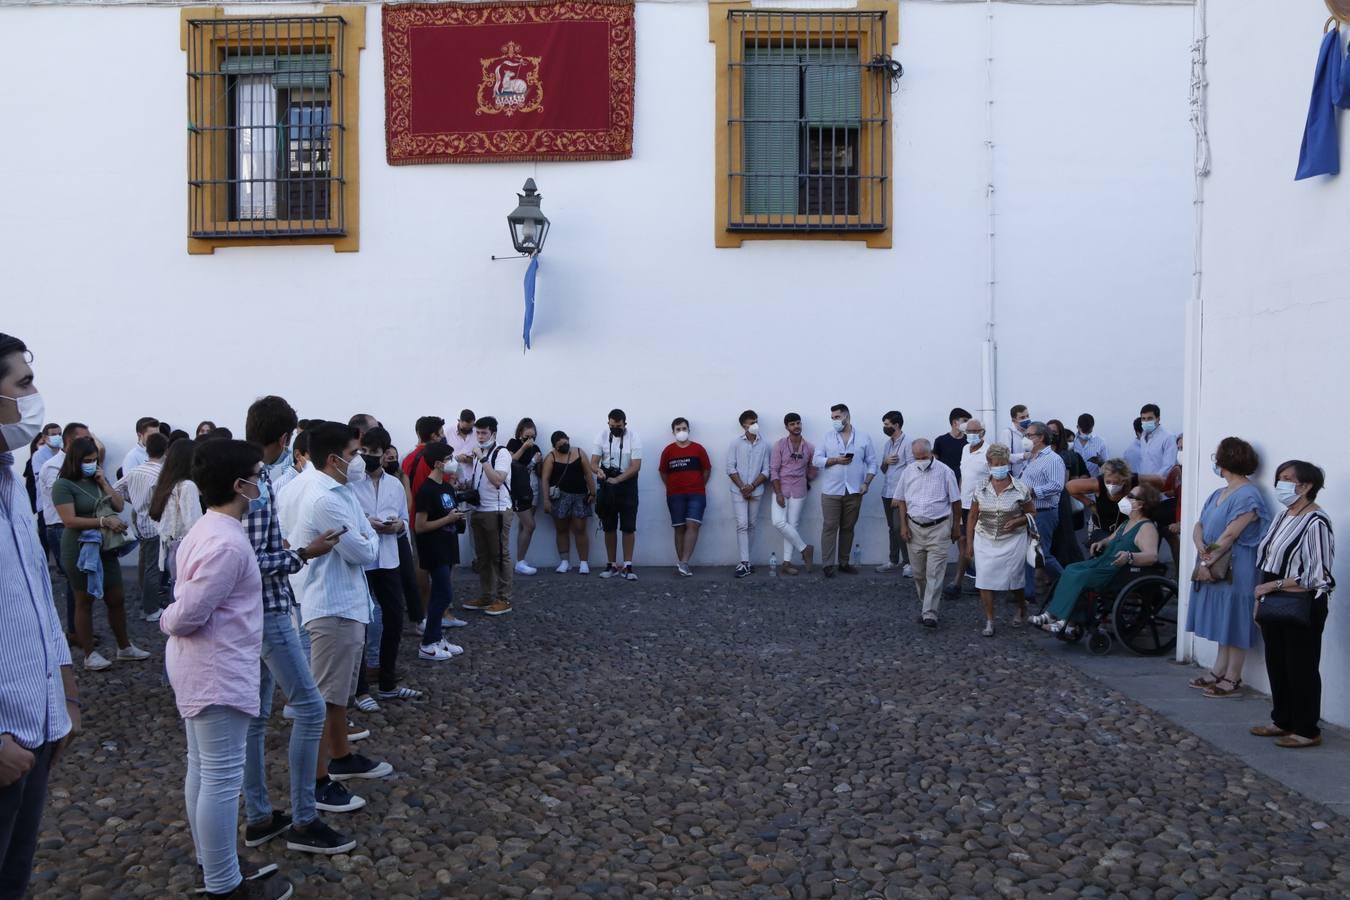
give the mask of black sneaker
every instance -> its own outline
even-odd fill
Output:
[[[247,824],[245,831],[245,846],[250,848],[259,846],[271,840],[291,827],[292,821],[291,817],[283,812],[274,810],[269,820],[256,824]]]
[[[290,881],[274,873],[255,880],[244,879],[234,890],[224,894],[206,893],[206,897],[227,898],[231,900],[290,900],[294,893],[294,888]]]
[[[239,863],[244,882],[267,879],[277,874],[280,868],[275,864],[255,865],[241,859]],[[204,886],[194,889],[193,893],[197,895],[205,895],[209,893]],[[199,865],[198,870],[198,876],[204,880]]]
[[[734,577],[738,579],[749,576],[751,573],[750,567],[747,563],[741,562],[736,567],[734,571]]]
[[[393,767],[388,762],[376,762],[360,754],[350,753],[346,757],[332,759],[328,765],[329,777],[334,781],[342,781],[350,779],[362,778],[366,779],[383,778],[393,773]]]
[[[334,855],[349,852],[357,846],[356,840],[348,838],[330,827],[319,818],[305,825],[292,825],[287,832],[286,847],[291,850],[324,855]]]
[[[360,809],[366,805],[366,801],[362,798],[351,794],[344,786],[330,779],[326,779],[315,787],[315,804],[317,809],[326,812],[350,812]]]

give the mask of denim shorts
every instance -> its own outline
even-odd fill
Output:
[[[679,527],[691,522],[701,525],[706,507],[706,494],[677,494],[667,496],[667,503],[673,527]]]

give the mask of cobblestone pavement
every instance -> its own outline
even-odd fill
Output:
[[[407,684],[428,690],[429,699],[354,717],[375,733],[360,749],[394,764],[396,776],[357,788],[370,804],[364,811],[327,818],[361,840],[355,853],[324,860],[288,852],[277,841],[245,856],[279,863],[307,897],[1085,897],[1350,897],[1350,825],[1044,652],[1045,636],[1007,627],[985,640],[973,596],[951,603],[937,632],[918,627],[912,582],[878,576],[731,580],[724,571],[676,581],[667,570],[646,570],[637,584],[550,573],[518,581],[517,611],[455,632],[468,654],[450,663],[419,663],[411,637],[403,645]],[[139,621],[134,632],[156,659],[81,676],[85,733],[55,774],[34,883],[38,897],[182,896],[199,883],[182,809],[183,733],[169,690],[159,684],[162,639]],[[285,724],[278,706],[268,747],[274,801],[285,797]]]

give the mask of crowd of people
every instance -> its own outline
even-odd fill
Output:
[[[467,625],[458,610],[497,617],[512,612],[514,578],[538,573],[527,561],[538,512],[555,520],[560,573],[589,574],[588,521],[599,518],[607,557],[599,577],[633,581],[643,442],[618,408],[584,452],[560,429],[541,447],[535,422],[523,418],[504,443],[496,419],[464,409],[452,425],[432,414],[416,420],[417,445],[402,455],[376,417],[362,412],[345,421],[303,420],[281,396],[262,396],[247,409],[243,440],[205,420],[190,435],[149,416],[136,421],[136,443],[110,478],[104,445],[82,423],[48,424],[25,344],[0,334],[0,604],[8,627],[0,633],[0,898],[21,895],[28,879],[49,772],[80,725],[79,697],[68,640],[79,646],[87,673],[151,657],[128,637],[121,559],[134,551],[142,615],[166,636],[165,667],[185,729],[187,814],[207,896],[285,898],[293,888],[274,868],[242,869],[237,849],[239,797],[244,796],[244,844],[253,848],[281,836],[290,850],[321,854],[349,853],[358,841],[319,816],[354,812],[367,804],[350,787],[392,774],[392,765],[352,749],[370,735],[348,713],[423,696],[399,668],[404,628],[418,636],[417,660],[442,664],[466,651],[444,635]],[[937,629],[942,602],[974,586],[985,612],[984,636],[995,636],[995,595],[1006,592],[1016,610],[1012,624],[1072,630],[1077,597],[1125,568],[1179,559],[1182,437],[1165,430],[1156,404],[1141,408],[1135,441],[1115,457],[1085,412],[1071,431],[1059,419],[1037,420],[1019,403],[1000,426],[951,409],[948,430],[934,439],[908,436],[901,411],[883,414],[881,447],[836,403],[824,436],[809,442],[799,413],[784,415],[782,436],[770,442],[750,409],[720,464],[736,521],[737,579],[755,574],[751,543],[765,501],[783,545],[769,556],[771,575],[856,575],[861,561],[854,538],[862,506],[877,477],[889,535],[888,558],[876,570],[911,576],[920,599],[919,624]],[[1272,522],[1253,476],[1260,464],[1253,447],[1227,437],[1214,454],[1214,471],[1225,483],[1205,503],[1191,532],[1198,557],[1187,629],[1221,644],[1215,667],[1191,683],[1211,698],[1235,696],[1265,598],[1301,599],[1306,616],[1262,620],[1274,706],[1271,723],[1251,730],[1294,748],[1319,742],[1318,655],[1332,587],[1331,522],[1315,503],[1324,474],[1296,459],[1276,467],[1275,489],[1284,511]],[[677,417],[657,465],[671,521],[677,577],[689,576],[716,468],[685,417]],[[278,688],[293,722],[288,743],[289,813],[274,806],[267,790],[265,738]],[[461,560],[462,540],[471,548],[479,594],[455,607],[451,571]],[[117,648],[100,653],[91,622],[95,602],[102,601]],[[817,545],[802,536],[802,512],[814,489],[823,519]],[[49,564],[64,577],[65,625],[55,611]],[[1027,609],[1040,590],[1049,598],[1046,614],[1029,619]],[[13,471],[15,450],[31,452],[23,480]]]

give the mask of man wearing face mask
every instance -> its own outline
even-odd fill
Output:
[[[950,468],[934,459],[929,441],[921,438],[912,443],[914,462],[907,467],[893,495],[894,505],[901,523],[901,536],[910,547],[916,589],[922,602],[921,624],[935,628],[943,591],[950,543],[960,543],[961,494],[955,475]]]
[[[820,474],[822,520],[821,557],[825,578],[834,577],[836,564],[840,572],[856,575],[857,567],[849,562],[855,527],[861,509],[862,499],[879,470],[871,437],[852,428],[849,407],[841,403],[831,407],[831,430],[822,439],[815,452],[813,463]]]
[[[1010,460],[1013,476],[1019,479],[1030,457],[1024,442],[1026,435],[1026,429],[1032,424],[1028,406],[1021,404],[1017,404],[1010,408],[1010,424],[1005,428],[1004,441],[1010,449]]]
[[[45,463],[63,448],[62,426],[53,422],[44,428],[44,437],[32,456],[32,471],[35,478]]]
[[[743,578],[753,573],[750,557],[750,549],[764,487],[770,479],[770,449],[766,441],[760,438],[758,416],[753,410],[746,410],[738,417],[742,432],[732,443],[727,453],[725,468],[732,485],[731,495],[737,526],[737,537],[740,562],[733,573],[736,578]]]
[[[305,545],[322,535],[335,533],[339,540],[331,552],[307,565],[300,602],[303,623],[311,640],[311,670],[326,707],[322,752],[329,758],[328,771],[331,780],[385,777],[393,772],[391,765],[351,752],[347,726],[347,707],[354,693],[363,656],[365,627],[370,621],[371,598],[364,570],[378,560],[378,539],[350,486],[367,478],[365,461],[359,456],[355,429],[339,423],[323,422],[309,431],[309,448],[315,475],[305,484],[295,527],[283,530],[295,546]]]
[[[1095,428],[1095,419],[1090,413],[1082,413],[1077,420],[1077,430],[1072,447],[1086,463],[1090,478],[1096,478],[1100,473],[1101,464],[1109,458],[1107,446],[1103,439],[1093,433]]]
[[[985,428],[980,420],[972,418],[965,423],[965,431],[963,437],[964,446],[957,475],[961,496],[961,538],[958,562],[953,580],[944,590],[945,596],[956,596],[962,588],[962,581],[973,561],[974,548],[967,539],[968,530],[967,524],[975,492],[990,478],[990,468],[986,454],[989,445],[985,439]]]
[[[802,435],[802,421],[799,414],[790,411],[783,419],[788,434],[776,443],[771,454],[770,474],[774,497],[771,508],[773,524],[785,540],[782,569],[784,575],[797,575],[800,571],[792,564],[794,551],[800,554],[809,573],[814,556],[814,547],[806,543],[799,533],[800,517],[811,482],[818,474],[813,462],[814,448]]]
[[[637,433],[627,426],[626,415],[622,409],[615,408],[609,412],[607,430],[598,435],[593,445],[591,461],[598,485],[597,510],[604,533],[608,564],[600,578],[622,577],[625,581],[637,581],[637,576],[633,569],[636,523],[639,502],[638,477],[642,464],[642,443]],[[621,570],[617,563],[617,531],[623,534],[624,565]]]
[[[705,448],[690,438],[690,424],[685,417],[677,417],[671,422],[674,441],[663,449],[657,470],[666,488],[668,509],[671,519],[677,561],[676,574],[685,577],[693,575],[689,564],[696,546],[706,507],[706,485],[712,474],[712,464]]]
[[[1045,423],[1033,421],[1026,427],[1022,445],[1028,459],[1020,479],[1031,492],[1036,511],[1035,520],[1043,554],[1045,568],[1052,579],[1058,579],[1064,568],[1054,556],[1052,542],[1058,524],[1060,498],[1065,486],[1066,468],[1063,460],[1049,444],[1049,431]],[[1026,584],[1024,594],[1028,602],[1034,601],[1036,594],[1035,568],[1030,565],[1026,565]]]
[[[881,499],[889,537],[889,560],[875,568],[878,573],[885,573],[900,569],[903,577],[913,577],[908,546],[901,538],[901,522],[897,516],[891,500],[908,465],[915,461],[910,442],[903,429],[904,420],[901,411],[893,410],[883,415],[882,428],[887,440],[882,449],[880,468],[884,477]]]
[[[478,495],[478,501],[470,515],[469,524],[474,537],[475,552],[482,555],[477,564],[482,597],[464,603],[463,608],[479,611],[496,617],[512,611],[513,568],[509,540],[513,515],[511,497],[511,453],[497,442],[498,421],[492,416],[484,416],[475,423],[477,446],[468,484]]]
[[[1136,471],[1141,476],[1151,475],[1165,477],[1176,463],[1177,455],[1176,437],[1162,426],[1160,420],[1160,408],[1155,404],[1150,403],[1143,406],[1140,412],[1140,424],[1142,435],[1138,441],[1139,462]]]
[[[54,607],[47,567],[22,484],[13,472],[14,450],[26,448],[45,423],[44,403],[37,390],[26,344],[13,336],[0,333],[0,617],[6,633],[5,652],[0,654],[0,875],[5,896],[22,897],[26,891],[39,836],[49,774],[68,743],[79,731],[81,707],[69,650]]]

